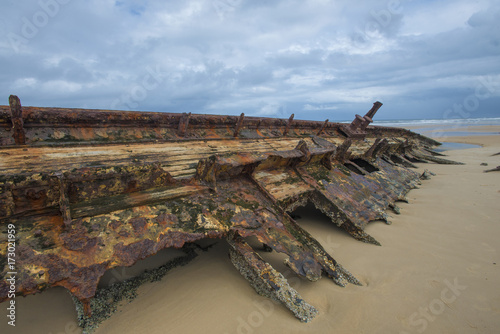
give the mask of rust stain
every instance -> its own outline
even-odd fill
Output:
[[[364,117],[358,115],[350,125],[335,123],[284,119],[186,114],[149,113],[53,108],[21,107],[18,97],[10,97],[10,107],[0,105],[0,227],[4,230],[9,223],[16,225],[16,247],[17,295],[26,295],[39,292],[51,286],[63,286],[82,302],[87,316],[92,312],[90,301],[95,294],[99,280],[106,270],[119,266],[128,266],[167,247],[180,248],[186,243],[206,238],[226,239],[231,246],[231,261],[259,292],[281,302],[301,321],[310,321],[319,311],[306,303],[278,272],[267,263],[246,243],[245,238],[254,237],[273,250],[288,255],[287,265],[298,275],[314,281],[325,275],[341,286],[360,282],[341,265],[305,230],[288,213],[310,202],[356,239],[375,244],[380,244],[363,230],[371,220],[388,218],[385,211],[389,208],[397,212],[396,201],[405,200],[405,194],[419,183],[420,176],[410,169],[415,162],[456,163],[444,159],[431,149],[440,143],[404,129],[369,126],[381,103],[377,102]],[[0,241],[0,302],[8,299],[7,241]]]

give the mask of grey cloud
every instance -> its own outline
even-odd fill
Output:
[[[20,95],[22,101],[35,105],[106,108],[205,113],[248,114],[287,117],[294,112],[297,118],[330,119],[348,119],[370,107],[373,98],[385,102],[380,116],[384,118],[442,117],[443,109],[460,102],[475,89],[481,76],[489,76],[498,82],[500,75],[500,48],[499,5],[489,5],[476,12],[471,11],[467,22],[448,31],[415,35],[403,34],[405,21],[420,10],[430,10],[431,2],[415,2],[403,1],[394,9],[385,1],[365,1],[355,2],[318,0],[302,1],[194,0],[182,2],[142,1],[72,1],[60,7],[57,13],[17,52],[10,47],[8,36],[13,32],[22,36],[23,18],[31,19],[41,9],[38,0],[0,4],[0,27],[0,95],[6,99],[11,92]],[[477,114],[492,115],[497,91],[487,100],[482,101]],[[159,70],[158,81],[148,89],[142,87],[151,69]]]

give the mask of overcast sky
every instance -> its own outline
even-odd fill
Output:
[[[402,1],[395,0],[373,1],[315,1],[211,0],[202,1],[76,0],[0,0],[0,104],[7,104],[9,94],[18,94],[23,105],[221,114],[278,117],[287,118],[293,112],[298,119],[331,120],[352,119],[355,113],[364,114],[377,99],[385,104],[375,118],[382,119],[399,119],[485,117],[500,117],[500,2],[496,0],[460,1]]]

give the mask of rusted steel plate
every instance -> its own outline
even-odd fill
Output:
[[[441,158],[432,149],[438,142],[403,129],[368,126],[381,104],[377,102],[364,118],[358,115],[352,124],[294,120],[293,115],[287,120],[249,117],[130,112],[72,109],[23,107],[17,97],[10,97],[10,106],[0,106],[0,225],[3,233],[11,224],[16,229],[15,250],[16,294],[25,295],[38,292],[52,286],[63,286],[83,303],[87,315],[91,314],[90,302],[105,271],[118,266],[128,266],[165,248],[176,248],[203,238],[227,239],[231,247],[231,261],[259,292],[281,302],[303,321],[310,321],[318,311],[303,300],[278,272],[267,263],[246,243],[245,238],[254,237],[273,250],[287,255],[287,265],[298,275],[314,281],[325,275],[341,286],[360,282],[328,254],[318,242],[295,222],[288,213],[310,202],[359,241],[380,244],[363,230],[370,221],[386,218],[386,208],[398,211],[395,201],[405,200],[405,194],[419,183],[420,176],[409,168],[417,161],[455,163]],[[9,264],[8,239],[0,241],[0,301],[8,300],[12,268]]]

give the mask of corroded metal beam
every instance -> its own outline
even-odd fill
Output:
[[[290,116],[286,125],[286,127],[283,133],[283,136],[287,136],[288,132],[289,132],[292,125],[293,124],[294,114],[290,114],[292,115]]]
[[[269,264],[262,259],[239,235],[235,235],[227,240],[231,246],[230,255],[231,260],[234,265],[240,272],[251,284],[258,293],[265,296],[282,303],[293,312],[296,317],[305,322],[310,321],[318,312],[315,308],[303,300],[296,290],[290,287],[286,279]]]
[[[26,142],[26,138],[25,134],[23,117],[22,112],[22,107],[19,98],[16,96],[11,95],[9,98],[9,103],[10,107],[11,117],[13,133],[12,137],[13,137],[16,145],[24,145]]]
[[[355,115],[355,118],[351,124],[343,128],[341,131],[349,137],[354,138],[364,138],[366,135],[366,129],[369,124],[373,122],[373,117],[382,105],[382,103],[377,101],[373,105],[373,106],[363,117],[359,115]]]

